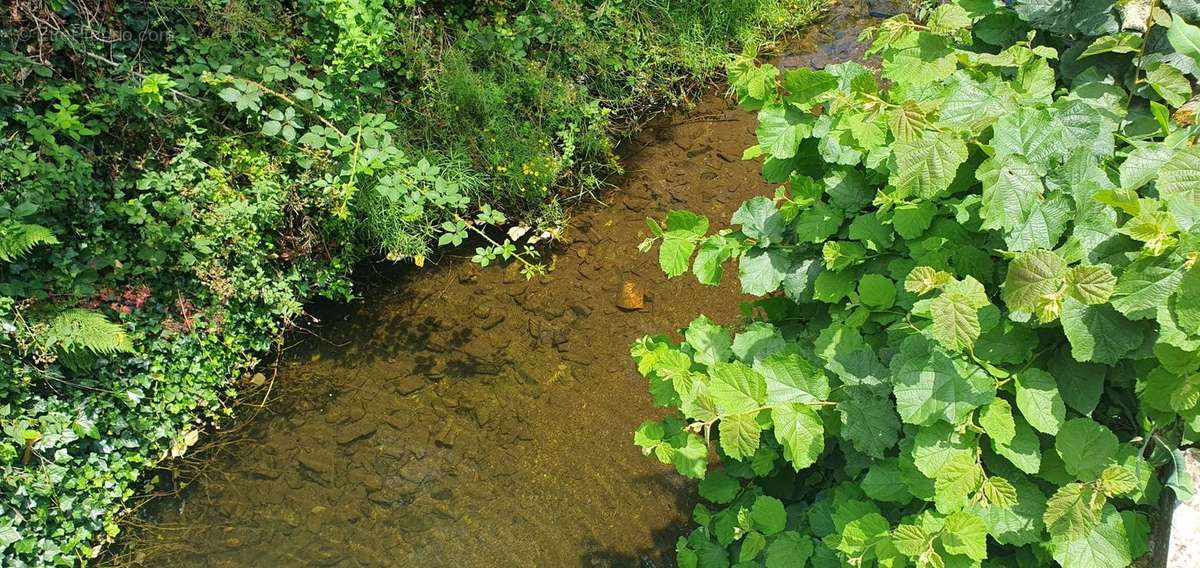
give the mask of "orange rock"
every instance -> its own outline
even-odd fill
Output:
[[[644,308],[644,293],[639,285],[632,281],[627,280],[623,282],[617,302],[617,306],[624,310],[638,310]]]

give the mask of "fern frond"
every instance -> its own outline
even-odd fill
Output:
[[[102,313],[85,309],[71,309],[57,314],[49,323],[45,336],[46,344],[67,353],[86,351],[96,354],[104,355],[120,352],[131,352],[133,349],[124,327],[107,319]]]
[[[23,223],[16,221],[9,220],[0,224],[0,261],[11,262],[28,253],[38,244],[57,244],[59,241],[49,229],[41,225]]]

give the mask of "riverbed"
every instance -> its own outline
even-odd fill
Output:
[[[314,307],[319,323],[296,335],[270,380],[270,402],[219,445],[200,476],[176,497],[157,500],[148,508],[128,560],[152,566],[671,566],[675,539],[685,530],[695,498],[695,487],[668,467],[642,455],[632,442],[632,431],[644,420],[658,415],[627,351],[637,337],[679,329],[701,313],[728,325],[739,318],[737,276],[728,270],[722,287],[699,286],[691,276],[666,280],[654,255],[636,252],[647,231],[644,220],[680,208],[704,214],[720,229],[743,199],[775,192],[761,180],[758,161],[741,161],[742,150],[754,144],[755,117],[713,92],[688,112],[662,117],[624,145],[626,174],[603,206],[576,209],[564,241],[547,252],[553,271],[529,282],[513,266],[484,268],[451,258],[420,270],[379,266],[363,274],[362,301]],[[866,19],[863,8],[843,8],[793,42],[780,61],[788,66],[822,65],[862,54],[854,38]],[[646,292],[643,309],[625,311],[616,304],[626,281]]]

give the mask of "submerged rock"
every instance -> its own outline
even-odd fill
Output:
[[[644,306],[645,294],[641,287],[635,282],[626,279],[623,283],[616,302],[617,306],[623,310],[629,311],[642,309]]]

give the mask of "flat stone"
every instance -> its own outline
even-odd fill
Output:
[[[375,434],[377,429],[375,424],[370,421],[364,419],[342,428],[337,432],[336,441],[341,445],[347,445],[357,441],[365,439]]]
[[[388,383],[396,393],[402,396],[407,396],[419,390],[428,384],[424,377],[413,374],[408,374],[392,379]]]

